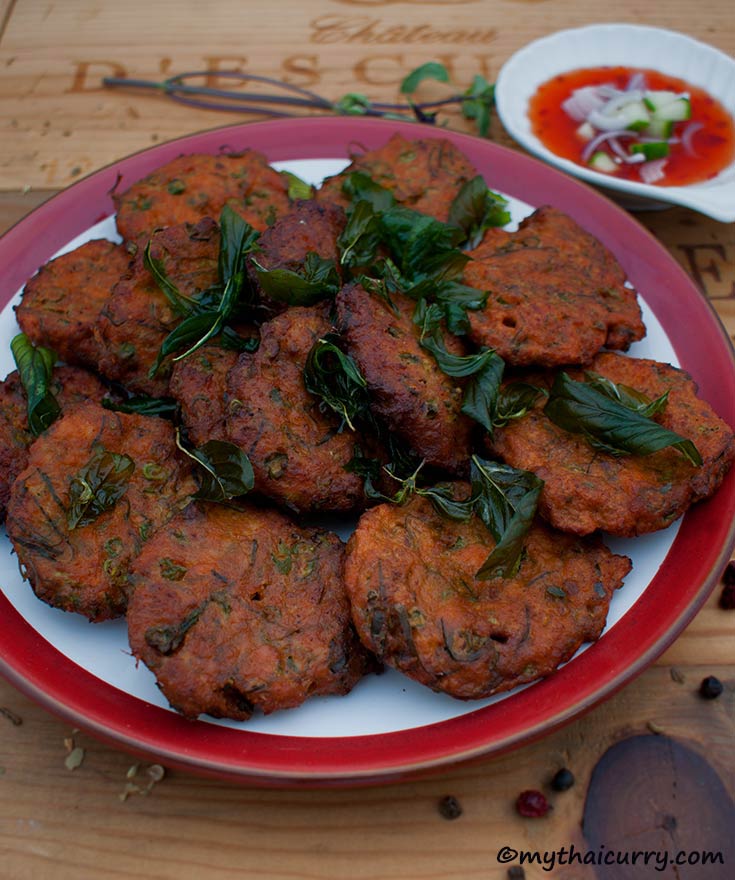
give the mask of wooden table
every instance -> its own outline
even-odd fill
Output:
[[[651,668],[607,702],[565,728],[511,754],[395,786],[325,791],[261,791],[169,771],[160,781],[147,767],[56,720],[4,682],[0,683],[0,876],[15,880],[109,878],[277,878],[489,880],[508,876],[497,856],[503,847],[548,854],[546,864],[526,867],[526,877],[548,876],[551,856],[561,851],[647,850],[724,850],[733,829],[735,689],[735,613],[718,608],[719,587],[686,631]],[[735,54],[735,21],[730,0],[670,0],[666,5],[619,0],[614,9],[604,0],[245,0],[212,3],[72,0],[54,4],[32,0],[0,0],[0,229],[4,229],[71,181],[138,149],[189,132],[252,118],[182,107],[156,95],[103,90],[101,75],[126,75],[153,79],[190,69],[239,69],[285,78],[335,99],[355,90],[378,100],[393,99],[404,74],[427,60],[440,60],[451,69],[456,83],[468,84],[476,71],[492,80],[508,55],[535,37],[564,27],[613,19],[675,28]],[[735,330],[735,227],[708,220],[681,208],[639,216],[708,295],[732,335]],[[609,814],[621,816],[635,809],[645,818],[636,836],[583,841],[580,825],[586,800],[602,799]],[[572,768],[578,782],[568,793],[554,795],[554,811],[543,820],[521,819],[513,807],[518,792],[531,787],[549,792],[548,778],[560,765]],[[597,877],[735,877],[735,853],[725,866],[655,870],[652,864]],[[697,693],[701,678],[714,673],[726,684],[720,699],[706,702]],[[596,876],[578,858],[552,875],[570,880]],[[463,815],[451,822],[440,814],[439,803],[448,794],[460,801]],[[707,794],[693,807],[692,780]],[[495,122],[493,136],[509,143]],[[456,115],[449,124],[468,129]]]

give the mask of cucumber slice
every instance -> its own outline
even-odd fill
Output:
[[[653,90],[649,90],[644,93],[643,100],[648,109],[655,114],[658,109],[662,107],[678,100],[682,95],[673,91]]]
[[[667,121],[677,122],[687,120],[691,118],[691,104],[689,98],[684,96],[679,96],[676,100],[657,108],[652,115],[652,118]]]
[[[588,122],[583,122],[576,130],[576,134],[578,138],[584,141],[590,141],[596,134],[594,127]]]
[[[655,142],[651,143],[635,143],[630,146],[630,154],[642,154],[647,161],[663,158],[669,156],[669,144],[666,142]]]
[[[597,171],[609,174],[617,172],[618,166],[607,153],[601,151],[593,154],[588,163],[590,167]]]
[[[649,123],[643,131],[644,134],[653,138],[658,138],[662,140],[666,140],[671,137],[674,126],[674,121],[652,118]]]
[[[650,120],[650,114],[642,100],[632,100],[610,112],[594,111],[589,115],[588,120],[594,127],[602,131],[622,130],[622,129],[638,131],[646,127]]]

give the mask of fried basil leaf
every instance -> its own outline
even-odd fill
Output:
[[[484,460],[475,455],[471,461],[471,478],[475,512],[482,520],[497,542],[495,547],[475,576],[480,580],[513,577],[519,569],[526,535],[534,519],[543,482],[533,474],[500,463]]]
[[[163,342],[156,359],[149,369],[149,377],[155,376],[167,356],[171,355],[183,348],[187,349],[175,359],[185,358],[223,330],[228,320],[242,307],[252,303],[254,296],[247,277],[246,258],[256,248],[259,232],[255,230],[229,206],[225,205],[220,215],[220,248],[218,256],[219,284],[203,292],[197,298],[183,297],[166,275],[161,261],[151,259],[149,248],[146,249],[146,264],[160,287],[174,307],[185,319],[168,334]]]
[[[481,176],[478,175],[463,185],[450,207],[448,223],[461,229],[464,236],[464,247],[472,249],[481,241],[486,229],[505,225],[511,218],[507,206],[507,200],[490,190]]]
[[[267,269],[258,263],[256,259],[252,259],[258,281],[267,296],[277,301],[293,306],[309,306],[321,300],[334,297],[340,289],[341,283],[334,260],[322,257],[312,251],[306,255],[302,268],[297,271],[284,268]]]
[[[340,416],[342,423],[354,431],[356,420],[367,417],[368,411],[368,402],[367,383],[354,360],[339,348],[339,336],[330,332],[315,342],[307,357],[303,372],[305,387],[312,394],[318,397],[323,404]]]
[[[178,404],[176,400],[167,397],[159,398],[143,395],[137,395],[122,401],[116,401],[109,398],[103,398],[101,402],[104,408],[113,411],[132,414],[161,417],[174,420],[178,413]]]
[[[441,331],[440,323],[444,315],[444,310],[436,303],[428,304],[422,299],[414,312],[414,321],[422,326],[420,345],[431,353],[441,371],[450,377],[470,379],[465,386],[461,411],[481,424],[488,432],[492,432],[496,416],[497,402],[505,365],[503,360],[493,350],[485,348],[476,353],[464,356],[451,353],[447,350]]]
[[[702,464],[701,456],[693,442],[667,429],[639,411],[626,405],[623,401],[630,397],[629,391],[619,399],[609,396],[608,385],[605,392],[601,391],[598,383],[582,382],[571,379],[568,374],[562,372],[556,376],[544,411],[551,421],[569,432],[583,434],[590,444],[613,455],[635,454],[647,455],[670,446],[678,450],[693,465],[698,466]]]
[[[307,200],[313,198],[314,194],[314,187],[304,181],[296,175],[291,172],[285,170],[280,172],[283,177],[288,181],[288,197],[292,200]]]
[[[226,441],[212,440],[195,449],[185,447],[177,433],[177,446],[201,467],[198,473],[200,480],[200,487],[197,493],[193,496],[195,500],[222,502],[247,494],[254,487],[254,474],[251,463],[243,450],[236,445]]]
[[[69,500],[67,514],[67,523],[70,530],[92,523],[103,513],[112,508],[125,493],[136,465],[130,457],[124,454],[111,452],[98,444],[87,463],[71,480],[69,491]]]
[[[502,388],[498,396],[493,427],[503,427],[511,421],[524,417],[542,395],[548,394],[545,390],[531,384],[519,381],[509,384]]]
[[[392,208],[395,204],[395,198],[392,192],[379,184],[364,172],[355,171],[346,175],[342,183],[342,191],[350,199],[351,205],[348,209],[348,215],[352,212],[357,203],[363,201],[368,202],[374,212],[379,213]]]
[[[28,426],[32,435],[37,437],[47,429],[61,414],[61,407],[49,388],[57,355],[51,350],[40,346],[36,347],[24,333],[19,333],[11,340],[11,348],[27,403]]]

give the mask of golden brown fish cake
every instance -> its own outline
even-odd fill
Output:
[[[98,369],[106,377],[120,383],[133,392],[158,396],[166,394],[171,366],[170,359],[165,361],[154,377],[149,375],[164,339],[182,319],[145,264],[145,247],[141,246],[128,274],[116,284],[95,325],[95,334],[100,350]],[[195,225],[183,224],[156,231],[150,239],[149,251],[152,258],[162,262],[167,276],[184,296],[193,297],[218,282],[219,228],[213,220],[205,219]]]
[[[557,533],[537,521],[526,536],[520,570],[515,577],[481,581],[474,577],[495,545],[486,527],[476,517],[466,523],[451,521],[436,511],[429,499],[415,496],[404,506],[383,504],[364,513],[347,545],[345,579],[355,625],[362,642],[382,661],[432,689],[463,699],[483,698],[550,674],[585,642],[597,640],[604,627],[611,597],[630,569],[630,559],[614,555],[600,542]]]
[[[553,208],[542,207],[525,219],[516,233],[490,229],[481,244],[469,254],[471,258],[464,271],[465,283],[489,294],[485,308],[470,313],[470,338],[476,343],[495,349],[509,364],[551,366],[588,362],[603,347],[624,351],[645,334],[635,291],[626,286],[624,271],[604,245],[584,230],[569,216]]]
[[[47,263],[26,283],[21,302],[16,309],[17,322],[34,344],[52,348],[65,363],[96,368],[99,357],[99,347],[94,335],[94,325],[114,286],[127,271],[132,255],[125,246],[102,239],[86,242],[73,251],[60,256]]]
[[[353,460],[359,439],[348,431],[339,432],[339,419],[330,412],[322,412],[319,400],[306,390],[302,373],[308,354],[316,341],[331,330],[325,306],[292,308],[262,325],[260,346],[254,354],[243,353],[227,378],[228,411],[226,423],[227,437],[248,455],[254,470],[256,491],[294,511],[349,510],[362,506],[364,502],[363,481],[345,468]]]
[[[225,419],[227,410],[227,374],[238,360],[238,352],[208,343],[173,365],[168,392],[180,404],[181,420],[191,443],[198,447],[212,439],[222,440],[226,439]]]
[[[172,426],[167,420],[112,412],[93,402],[83,402],[70,409],[31,445],[28,463],[13,485],[7,511],[7,529],[22,571],[39,598],[55,607],[80,613],[95,622],[123,615],[127,604],[130,562],[149,538],[185,505],[197,488],[187,461],[180,460]]]
[[[373,664],[355,636],[341,574],[344,547],[335,535],[314,529],[300,529],[277,511],[246,507],[238,511],[218,505],[190,506],[147,544],[133,566],[134,589],[126,616],[132,653],[155,673],[158,685],[173,707],[190,719],[201,714],[247,720],[256,709],[267,713],[300,705],[310,696],[347,693]]]
[[[384,146],[353,156],[351,164],[341,173],[326,179],[316,194],[317,201],[328,201],[346,207],[350,202],[341,189],[346,176],[355,171],[366,173],[379,185],[391,191],[399,204],[442,221],[447,221],[452,203],[465,183],[477,176],[477,171],[456,146],[444,138],[408,140],[396,133]]]
[[[4,521],[11,487],[16,478],[27,465],[29,448],[35,439],[28,427],[27,401],[17,371],[12,371],[0,385],[0,522]],[[56,366],[48,391],[56,398],[62,412],[75,404],[88,399],[99,401],[106,395],[107,390],[97,377],[83,369],[72,366]]]
[[[281,216],[259,237],[257,249],[253,254],[249,266],[249,274],[253,284],[259,290],[261,302],[272,311],[280,311],[287,307],[285,303],[273,299],[261,288],[256,268],[252,262],[253,258],[265,270],[284,269],[300,273],[308,254],[312,253],[326,260],[333,260],[339,275],[339,256],[337,241],[346,224],[346,217],[341,207],[328,203],[318,203],[313,199],[296,201],[289,212]]]
[[[474,421],[462,413],[463,388],[459,381],[444,374],[439,368],[432,354],[419,344],[420,330],[413,322],[414,301],[400,294],[391,296],[395,311],[383,300],[368,293],[358,283],[344,287],[336,299],[338,324],[346,340],[349,353],[356,361],[368,385],[373,411],[429,465],[457,475],[466,475],[472,444]],[[449,351],[461,355],[466,354],[460,339],[445,333],[445,342]]]
[[[113,193],[117,227],[124,239],[133,241],[162,227],[184,223],[195,223],[206,217],[218,220],[223,206],[228,205],[257,230],[262,231],[280,215],[289,209],[288,182],[285,177],[273,169],[262,154],[252,149],[240,153],[200,154],[183,155],[162,166],[124,191]]]
[[[694,442],[703,460],[699,467],[692,464],[678,451],[670,447],[648,455],[613,455],[592,447],[581,435],[571,433],[553,423],[543,412],[544,400],[523,418],[495,431],[490,450],[512,466],[533,472],[544,481],[539,504],[540,514],[556,528],[582,535],[601,529],[615,535],[630,537],[666,528],[694,503],[714,494],[735,458],[735,439],[732,431],[697,394],[697,387],[688,374],[667,364],[610,353],[601,353],[589,366],[590,371],[642,392],[652,400],[668,392],[667,406],[654,419],[666,428]],[[551,385],[551,377],[535,377],[536,384]],[[573,379],[583,379],[581,371],[568,371]]]

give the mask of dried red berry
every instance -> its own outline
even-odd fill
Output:
[[[550,811],[550,806],[545,796],[540,791],[534,790],[526,790],[521,792],[516,801],[516,809],[520,815],[529,818],[540,818],[546,815]]]

